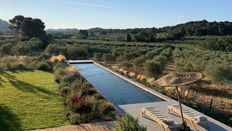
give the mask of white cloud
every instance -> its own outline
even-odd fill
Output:
[[[112,6],[97,4],[90,3],[84,2],[82,2],[74,1],[65,0],[63,1],[67,4],[76,5],[90,7],[100,8],[109,9],[120,9],[122,8]],[[52,2],[61,2],[58,0],[49,0]]]
[[[95,4],[83,2],[69,1],[68,2],[69,4],[73,4],[78,5],[92,7],[100,8],[111,9],[119,9],[121,8],[106,5]]]

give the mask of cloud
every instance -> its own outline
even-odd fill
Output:
[[[63,1],[67,4],[76,5],[90,7],[100,8],[109,9],[114,9],[118,10],[119,9],[123,9],[121,8],[112,6],[97,4],[84,2],[80,2],[74,1],[65,0]],[[58,0],[49,0],[52,2],[61,2]]]
[[[69,1],[66,2],[73,5],[77,5],[91,7],[99,8],[112,9],[120,9],[122,8],[111,6],[105,5],[95,4],[83,2]]]

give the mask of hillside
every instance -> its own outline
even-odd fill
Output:
[[[5,32],[9,31],[9,27],[8,29],[9,26],[9,23],[8,22],[1,19],[0,20],[0,32]]]
[[[59,33],[70,34],[74,34],[79,32],[79,30],[75,28],[70,29],[68,28],[64,29],[47,29],[46,32],[49,33]]]

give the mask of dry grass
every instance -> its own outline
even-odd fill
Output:
[[[58,56],[52,56],[50,59],[51,62],[56,62],[65,61],[66,60],[65,56],[61,55],[56,55]]]
[[[70,75],[74,75],[78,73],[78,71],[75,67],[69,66],[65,68],[65,73],[66,73]]]

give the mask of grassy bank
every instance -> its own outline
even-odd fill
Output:
[[[0,75],[0,119],[0,129],[5,131],[10,130],[22,130],[42,128],[59,126],[63,125],[67,125],[68,123],[65,116],[66,115],[66,111],[63,105],[63,100],[59,93],[58,86],[54,81],[54,75],[51,73],[36,70],[36,71],[12,72],[5,72]]]

